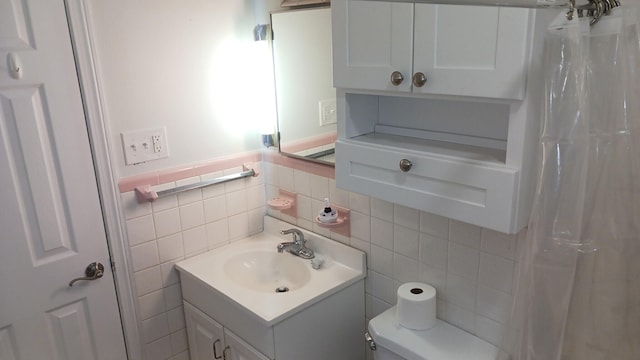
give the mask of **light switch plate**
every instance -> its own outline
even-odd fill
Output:
[[[167,158],[169,154],[165,127],[140,130],[125,132],[121,133],[122,144],[125,157],[125,161],[127,165],[133,165],[163,158]]]
[[[320,127],[335,124],[337,120],[336,107],[336,99],[329,99],[327,100],[319,100],[319,123]]]

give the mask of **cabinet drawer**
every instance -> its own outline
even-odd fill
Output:
[[[361,193],[387,201],[503,232],[513,233],[515,209],[519,171],[503,164],[470,160],[465,158],[418,151],[411,149],[393,148],[350,140],[339,140],[336,144],[336,182],[338,187],[351,191]],[[408,172],[401,171],[399,164],[402,159],[408,159],[413,165]]]

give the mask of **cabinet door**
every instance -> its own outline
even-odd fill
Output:
[[[234,334],[227,329],[225,329],[225,339],[227,344],[227,348],[225,350],[225,360],[271,360],[259,352],[254,348]]]
[[[190,360],[203,360],[222,359],[223,349],[225,348],[223,327],[205,314],[188,303],[184,301],[184,308],[190,355]]]
[[[415,4],[414,59],[413,68],[414,74],[420,72],[425,74],[427,81],[423,87],[414,87],[413,91],[419,93],[485,97],[507,99],[523,99],[527,64],[529,9],[423,4]]]
[[[407,3],[349,0],[332,0],[332,10],[334,87],[390,91],[411,91],[411,76],[413,25],[413,4]],[[395,87],[390,80],[393,71],[398,71],[404,76],[404,80]]]

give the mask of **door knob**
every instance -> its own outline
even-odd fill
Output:
[[[404,78],[404,77],[401,72],[397,71],[394,71],[391,75],[390,80],[392,85],[397,86],[398,86],[403,82]]]
[[[76,278],[69,282],[69,287],[73,286],[75,282],[83,280],[95,280],[102,277],[104,273],[104,266],[99,262],[95,262],[88,265],[85,270],[85,276],[83,277]]]
[[[412,163],[410,160],[406,159],[402,159],[399,164],[400,169],[404,172],[408,172],[412,167]]]
[[[427,78],[424,73],[420,72],[418,72],[414,74],[413,78],[413,82],[414,86],[419,87],[421,87],[425,85],[427,81]]]

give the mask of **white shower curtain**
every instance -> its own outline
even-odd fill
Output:
[[[640,360],[640,36],[637,0],[628,0],[591,28],[587,19],[551,26],[547,34],[545,54],[546,100],[540,149],[539,178],[533,213],[519,259],[516,289],[512,314],[502,344],[502,356],[510,354],[513,360]]]

